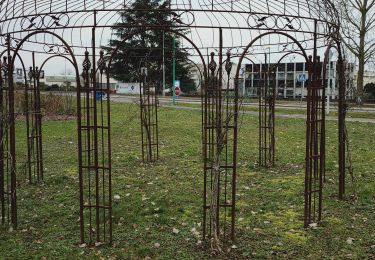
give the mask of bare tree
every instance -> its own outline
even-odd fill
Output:
[[[364,86],[364,79],[365,67],[370,61],[374,59],[375,51],[375,36],[371,33],[375,32],[375,0],[337,0],[337,4],[340,8],[341,20],[341,36],[346,48],[355,56],[358,61],[357,88],[356,94],[358,103],[362,102]]]

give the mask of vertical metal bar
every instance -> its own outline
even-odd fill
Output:
[[[155,91],[155,117],[156,137],[156,158],[158,161],[159,157],[159,137],[158,120],[158,96],[156,90]]]
[[[29,184],[33,183],[32,182],[32,166],[31,151],[32,153],[31,144],[31,140],[30,135],[31,137],[30,130],[30,113],[29,94],[29,87],[30,87],[26,79],[25,92],[25,105],[26,125],[26,129],[27,153],[27,161]],[[31,82],[31,77],[30,79],[30,84]],[[27,78],[26,74],[25,77]],[[31,71],[31,66],[30,69]]]
[[[305,228],[313,221],[320,221],[322,212],[323,189],[323,181],[325,157],[325,121],[324,112],[325,103],[324,95],[325,97],[324,84],[321,83],[320,59],[317,55],[317,20],[315,20],[314,47],[314,56],[310,57],[310,61],[308,65],[309,76],[307,102],[307,113],[306,146],[306,157],[305,180],[305,195],[304,224]]]
[[[31,154],[32,148],[31,150],[30,135],[30,113],[29,94],[29,84],[27,80],[27,75],[23,75],[25,76],[25,110],[24,112],[26,116],[26,132],[27,152],[27,167],[28,171],[29,183],[30,185],[32,183],[31,168]]]
[[[108,135],[107,139],[108,143],[108,200],[109,198],[108,204],[109,210],[108,208],[109,226],[109,241],[111,245],[113,241],[112,228],[113,228],[112,223],[112,176],[111,149],[111,116],[110,95],[110,68],[107,68],[107,115]]]
[[[1,215],[1,222],[3,226],[5,223],[5,203],[4,184],[5,186],[4,179],[5,181],[4,174],[5,176],[4,167],[4,134],[3,136],[4,126],[5,112],[6,108],[4,106],[4,97],[3,95],[4,89],[3,75],[2,58],[0,55],[0,193]]]
[[[231,240],[234,241],[235,239],[235,229],[236,207],[236,197],[237,175],[237,156],[238,134],[238,125],[239,103],[239,80],[236,76],[235,80],[234,91],[234,100],[233,123],[233,152],[232,167],[233,165],[232,174],[232,195],[231,222]]]
[[[258,88],[258,131],[259,136],[258,140],[259,146],[258,144],[259,160],[259,166],[262,166],[263,164],[263,148],[262,144],[263,138],[262,125],[262,115],[263,111],[262,106],[262,97],[263,93],[262,80],[262,64],[260,64],[259,77],[259,84],[257,90]]]
[[[36,92],[36,99],[37,119],[37,123],[38,133],[39,139],[38,137],[39,151],[39,167],[40,171],[39,172],[41,180],[44,180],[44,164],[43,159],[44,161],[43,152],[43,142],[42,123],[41,103],[40,92],[40,71],[37,71]]]
[[[13,228],[17,229],[17,203],[16,184],[17,186],[16,179],[16,149],[15,145],[16,139],[15,132],[14,97],[14,83],[13,74],[14,64],[12,64],[11,50],[10,41],[10,36],[8,33],[7,37],[7,41],[8,47],[7,45],[8,59],[8,73],[9,87],[8,85],[9,91],[9,118],[10,126],[9,124],[10,135],[9,133],[10,139],[10,145],[11,167],[11,221]]]
[[[321,89],[320,102],[321,100],[320,114],[321,118],[320,129],[320,141],[319,139],[320,144],[319,149],[320,147],[320,159],[319,164],[320,162],[319,169],[319,201],[318,220],[319,222],[322,218],[323,196],[323,178],[325,175],[325,108],[326,94],[326,90],[323,83],[322,85],[322,83],[324,79],[321,78],[322,76],[322,70],[323,68],[320,61],[320,57],[318,57],[319,65],[319,69],[318,74],[320,78],[320,84],[319,85]]]
[[[37,182],[43,179],[43,163],[42,140],[42,135],[40,103],[39,76],[38,66],[36,68],[35,56],[35,52],[32,52],[32,65],[29,72],[29,84],[25,79],[25,96],[26,110],[25,112],[26,116],[27,138],[27,145],[28,151],[27,166],[29,179],[29,183]]]
[[[307,68],[309,80],[307,82],[307,94],[306,98],[307,106],[306,132],[306,140],[305,163],[305,178],[304,201],[304,228],[308,227],[309,221],[309,199],[310,195],[309,191],[310,184],[309,186],[310,177],[309,179],[310,169],[310,135],[311,127],[310,123],[311,117],[311,95],[312,73],[311,69],[312,65],[311,56],[308,65],[307,63]]]
[[[91,111],[90,100],[90,75],[91,63],[89,57],[89,53],[86,49],[85,54],[85,58],[83,63],[84,93],[84,101],[83,103],[85,112],[78,115],[79,135],[80,139],[82,132],[86,131],[85,140],[85,145],[86,146],[82,147],[82,139],[80,145],[80,152],[79,156],[80,164],[80,211],[81,220],[80,218],[81,230],[81,241],[83,244],[85,240],[84,233],[84,221],[85,223],[84,214],[85,204],[84,199],[84,195],[85,188],[87,189],[88,196],[87,201],[89,207],[88,211],[89,217],[88,223],[89,227],[89,243],[93,242],[92,241],[92,237],[91,208],[91,167],[92,169],[91,160],[91,119],[90,121],[91,116],[90,109]],[[81,90],[78,94],[77,107],[81,108]],[[87,188],[86,188],[84,182],[84,173],[86,173],[88,179]],[[82,125],[82,118],[85,118],[84,125]],[[85,160],[83,163],[83,156],[85,156]],[[83,111],[79,108],[79,112]]]
[[[204,175],[203,192],[203,231],[202,233],[204,241],[206,239],[207,225],[207,177],[208,157],[208,153],[207,149],[209,139],[207,131],[208,119],[208,97],[209,75],[209,71],[206,69],[204,73],[205,74],[204,81],[204,85],[202,85],[203,90],[202,103],[202,128],[203,154],[202,152],[203,158],[203,171]]]
[[[147,135],[148,157],[148,161],[151,162],[153,161],[152,156],[153,158],[152,147],[152,136],[151,131],[152,127],[151,125],[151,121],[152,113],[151,115],[152,105],[150,101],[151,96],[150,95],[151,82],[147,82],[146,84],[146,88],[144,90],[148,92],[146,92],[147,102],[146,110],[147,118],[147,126],[146,131]]]
[[[142,162],[145,162],[144,143],[144,123],[143,106],[143,96],[142,92],[144,87],[144,78],[141,74],[141,78],[139,86],[140,86],[140,94],[139,92],[140,100],[140,110],[141,128],[141,139],[142,145],[141,143],[142,155]]]
[[[346,90],[344,74],[345,73],[344,62],[341,51],[341,45],[339,45],[338,70],[339,68],[339,97],[338,104],[339,102],[338,113],[338,149],[339,171],[339,199],[343,199],[345,192],[345,181],[346,175],[345,177],[346,172],[345,151],[346,142],[345,137],[345,129],[346,107],[346,99],[345,95]]]
[[[35,54],[33,51],[32,56],[32,72],[31,74],[32,78],[31,78],[33,86],[32,93],[32,123],[33,121],[32,130],[32,144],[33,148],[34,148],[32,152],[33,154],[33,164],[34,164],[33,168],[35,176],[37,180],[35,181],[40,181],[39,163],[38,142],[37,115],[36,116],[37,111],[36,106],[36,71],[35,58]]]
[[[275,136],[275,108],[276,96],[277,92],[276,91],[277,87],[276,83],[277,85],[278,69],[277,71],[278,67],[277,65],[274,78],[274,82],[272,92],[272,110],[271,114],[272,118],[272,166],[276,165],[275,164],[275,147],[276,143]]]
[[[82,155],[83,157],[82,136],[82,116],[81,101],[82,87],[79,79],[80,78],[76,79],[77,83],[77,93],[76,98],[77,98],[76,102],[77,112],[77,125],[78,147],[78,158],[79,184],[79,188],[80,214],[79,212],[80,218],[79,217],[80,226],[80,240],[81,244],[83,244],[85,239],[84,238],[84,207],[83,188],[84,190],[83,183],[83,160]],[[78,70],[77,66],[76,68],[75,66],[76,71]],[[83,76],[85,77],[85,73]],[[76,77],[78,76],[77,74]]]
[[[156,161],[159,157],[159,150],[158,123],[157,110],[158,110],[156,85],[154,82],[148,81],[147,76],[147,61],[145,61],[144,67],[140,67],[140,78],[141,76],[140,85],[140,90],[139,94],[140,100],[141,131],[142,139],[142,158],[143,162],[147,161],[152,162]]]
[[[225,133],[223,132],[222,103],[222,98],[223,100],[222,94],[223,88],[222,90],[223,72],[222,68],[223,62],[223,35],[222,28],[219,28],[219,63],[218,74],[219,76],[216,88],[217,88],[217,94],[216,105],[217,103],[216,112],[216,127],[217,125],[216,134],[216,153],[217,153],[216,157],[219,158],[217,165],[219,167],[217,179],[217,186],[218,186],[216,202],[217,204],[216,213],[217,235],[220,235],[220,202],[221,186],[220,188],[221,182],[221,159],[220,159],[222,151],[224,147],[224,142],[223,138]]]
[[[97,87],[96,70],[96,36],[95,32],[96,28],[96,10],[94,13],[94,26],[92,29],[92,59],[93,71],[92,76],[93,96],[94,94],[93,103],[93,130],[94,140],[93,138],[94,146],[94,160],[95,182],[95,211],[96,215],[95,219],[96,225],[96,241],[100,243],[100,197],[99,190],[100,192],[99,181],[99,171],[98,166],[99,168],[98,141],[98,125],[97,96],[98,91]]]

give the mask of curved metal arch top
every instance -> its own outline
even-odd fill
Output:
[[[113,30],[117,28],[148,28],[159,30],[168,27],[185,30],[188,38],[194,41],[199,48],[216,48],[213,43],[217,37],[217,29],[221,28],[227,30],[231,37],[223,46],[237,46],[243,48],[248,37],[254,38],[265,32],[278,31],[293,33],[300,41],[312,46],[311,35],[314,31],[314,23],[318,22],[320,30],[316,32],[323,39],[332,34],[336,34],[340,23],[338,14],[331,0],[293,0],[285,1],[273,0],[257,1],[245,0],[227,1],[223,0],[213,1],[172,0],[167,7],[161,4],[155,6],[154,12],[169,12],[168,21],[159,21],[151,23],[146,19],[130,24],[123,20],[121,13],[142,12],[151,10],[134,9],[135,0],[126,1],[104,0],[60,0],[56,1],[46,0],[42,4],[35,0],[0,1],[0,37],[9,33],[14,40],[19,41],[32,32],[46,30],[53,32],[63,37],[77,55],[83,55],[85,48],[91,47],[89,38],[92,28],[96,29],[100,43],[97,47],[108,44],[108,40],[114,38]],[[29,41],[39,44],[51,46],[57,45],[53,39],[43,38]],[[0,40],[0,45],[5,45],[5,43]]]
[[[240,57],[236,73],[236,78],[240,77],[239,76],[240,68],[244,58],[247,52],[252,45],[257,41],[266,36],[275,34],[284,36],[288,38],[294,42],[300,49],[302,55],[306,61],[306,64],[310,64],[311,62],[305,50],[302,46],[297,40],[297,39],[293,37],[288,34],[287,33],[274,31],[275,32],[267,32],[260,35],[251,41],[244,50],[243,54]]]

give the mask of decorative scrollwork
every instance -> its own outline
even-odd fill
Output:
[[[217,65],[217,64],[214,58],[215,54],[214,52],[211,52],[210,57],[211,55],[211,60],[208,67],[209,67],[210,71],[213,73],[215,72]]]
[[[23,30],[36,29],[48,28],[65,27],[69,25],[70,21],[70,17],[65,13],[61,13],[57,14],[47,14],[42,16],[40,15],[29,17],[24,17],[21,21],[21,27]]]
[[[26,17],[21,20],[21,28],[24,30],[26,30],[30,29],[35,28],[39,29],[42,28],[43,24],[43,18],[40,16],[34,16],[32,17]]]
[[[4,55],[1,69],[2,71],[4,76],[6,77],[8,73],[8,68],[7,57],[5,56]]]
[[[297,31],[301,29],[301,23],[300,19],[296,17],[280,16],[268,15],[264,15],[250,14],[247,19],[247,23],[249,27],[253,28],[266,29],[271,29],[288,30]]]
[[[189,26],[193,25],[195,21],[195,17],[193,12],[189,11],[185,11],[180,13],[173,12],[172,15],[171,21],[175,22],[181,25],[184,25]]]
[[[268,15],[262,15],[262,16],[254,14],[251,14],[248,16],[247,23],[251,28],[267,28],[269,29],[275,27],[275,21],[273,17]]]
[[[0,46],[5,46],[6,40],[5,36],[4,35],[0,35]],[[1,31],[1,27],[0,25],[0,29]]]
[[[20,43],[20,40],[18,39],[9,37],[9,42],[10,40],[9,45],[11,50],[13,50],[17,48],[19,43]],[[0,45],[5,47],[8,46],[8,37],[4,36],[0,36]]]
[[[301,20],[295,17],[279,16],[276,20],[276,24],[277,28],[282,30],[285,29],[290,30],[297,31],[301,29]]]
[[[230,74],[232,69],[232,65],[233,65],[231,61],[231,53],[229,52],[227,52],[227,57],[225,65],[225,69],[227,73],[228,77]]]
[[[82,64],[84,73],[86,74],[90,72],[89,71],[91,67],[91,63],[89,57],[89,52],[87,51],[85,51],[85,58]]]
[[[100,74],[103,74],[104,70],[106,70],[106,63],[104,57],[104,52],[102,49],[100,52],[100,57],[97,63],[99,71],[100,71]]]
[[[276,46],[278,47],[277,51],[280,52],[292,52],[301,51],[301,49],[298,45],[297,43],[293,42],[288,42],[290,43],[286,43],[281,45]],[[302,47],[302,49],[306,50],[308,46],[306,41],[301,41],[300,44]]]
[[[31,67],[29,69],[28,76],[30,79],[30,80],[34,78],[35,78],[36,72],[35,74],[35,70]]]
[[[68,48],[66,46],[57,44],[44,44],[43,49],[46,53],[60,54],[61,55],[68,54],[69,52]]]
[[[43,19],[43,25],[48,28],[61,27],[65,27],[69,25],[70,20],[69,16],[65,13],[60,13],[62,14],[48,15],[44,16]]]

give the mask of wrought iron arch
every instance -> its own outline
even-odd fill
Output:
[[[65,55],[57,54],[52,56],[51,56],[44,60],[42,64],[39,69],[39,71],[40,73],[42,69],[43,69],[47,62],[54,58],[59,57],[63,58],[68,61],[74,66],[74,64],[73,60],[72,60],[66,56]]]
[[[338,157],[339,167],[338,171],[339,181],[339,189],[338,195],[339,199],[343,199],[345,192],[346,180],[346,176],[347,167],[346,162],[348,157],[349,163],[348,167],[351,167],[351,163],[349,147],[348,140],[348,135],[346,127],[346,120],[345,122],[347,108],[348,106],[346,100],[346,85],[345,76],[343,75],[346,70],[344,63],[345,59],[342,52],[341,41],[334,37],[329,41],[329,43],[324,54],[323,69],[323,79],[324,89],[329,84],[327,80],[327,67],[329,60],[330,52],[333,48],[337,51],[338,55],[337,67],[339,68],[338,73],[338,92],[339,90],[338,97]],[[325,180],[325,174],[324,177]]]
[[[11,107],[10,102],[14,96],[9,88],[9,78],[10,74],[9,70],[10,66],[9,61],[11,51],[8,48],[0,53],[0,90],[1,112],[2,118],[0,118],[0,191],[1,223],[5,224],[7,218],[8,224],[11,224],[13,228],[17,228],[18,223],[17,218],[17,197],[16,192],[17,182],[15,166],[16,164],[16,153],[14,145],[15,141],[15,126],[14,122],[15,118],[14,111],[14,107]],[[20,60],[24,75],[25,85],[27,85],[27,76],[25,64],[22,58],[18,53],[14,55]],[[6,77],[3,82],[2,73]],[[4,63],[1,61],[4,57]],[[11,165],[10,169],[7,165]],[[6,100],[5,104],[2,103]],[[7,56],[3,56],[6,54],[7,52]]]
[[[0,32],[13,37],[12,43],[16,43],[16,54],[19,50],[38,53],[38,50],[23,48],[24,42],[45,45],[54,48],[66,50],[63,56],[71,61],[76,70],[78,123],[81,243],[87,242],[91,244],[103,242],[101,234],[112,243],[111,165],[110,126],[110,76],[113,57],[121,44],[105,58],[102,51],[97,61],[96,57],[101,45],[96,45],[96,33],[101,33],[101,41],[106,30],[123,27],[130,28],[134,27],[146,30],[168,30],[182,38],[196,50],[203,65],[202,88],[204,92],[202,107],[203,149],[204,157],[203,233],[204,239],[215,239],[220,233],[220,227],[207,235],[206,213],[212,214],[210,221],[219,227],[219,209],[231,217],[230,238],[234,239],[235,210],[236,198],[237,128],[239,104],[239,71],[250,47],[258,40],[267,35],[279,35],[279,39],[286,37],[286,45],[292,40],[292,48],[300,49],[309,70],[309,91],[306,144],[305,203],[305,226],[310,223],[312,190],[310,183],[316,174],[321,174],[322,167],[314,169],[318,163],[314,149],[324,150],[324,140],[319,140],[316,136],[325,127],[316,124],[325,124],[323,115],[316,116],[321,109],[319,99],[323,92],[321,79],[317,77],[317,40],[325,39],[334,30],[338,31],[339,17],[331,0],[298,0],[284,1],[268,0],[262,3],[247,0],[206,2],[202,1],[172,1],[168,7],[172,12],[167,24],[143,20],[132,23],[119,24],[122,18],[115,15],[122,12],[131,12],[131,2],[86,0],[58,0],[38,5],[36,0],[16,0],[11,4],[0,0]],[[239,57],[240,61],[235,74],[234,89],[229,89],[229,80],[235,55],[229,54],[227,60],[223,59],[223,49],[247,47]],[[213,186],[221,187],[220,175],[230,178],[228,192],[225,184],[224,200],[218,192],[212,196]],[[83,184],[86,179],[93,180],[95,192],[93,201],[87,198]],[[82,80],[78,70],[77,56],[84,56]],[[104,183],[105,174],[109,184],[105,188],[108,193],[101,193],[99,186]],[[207,49],[207,54],[213,52],[209,61],[205,62],[202,53],[202,49]],[[173,28],[180,28],[187,31],[186,35],[167,28],[173,22]],[[108,101],[96,100],[97,94],[107,93]],[[212,35],[212,42],[201,40],[208,30]],[[88,238],[84,224],[88,215],[90,216]],[[44,33],[44,39],[31,40],[31,36]],[[273,44],[281,54],[284,41],[280,40],[279,45]],[[102,164],[100,151],[109,158],[108,162]],[[223,30],[230,31],[232,38],[223,37]],[[105,136],[108,152],[100,142]],[[10,54],[10,40],[5,44],[0,39],[0,44],[7,46]],[[309,58],[306,52],[314,50],[314,57]],[[104,114],[108,121],[103,123],[99,117]],[[219,153],[230,146],[230,154],[225,150],[225,156]],[[324,155],[319,154],[320,162],[324,164]],[[228,85],[224,88],[224,77],[228,78]],[[254,55],[261,55],[263,50],[258,51],[254,50]],[[99,197],[107,201],[99,204]],[[133,36],[129,34],[123,42]],[[317,30],[317,23],[323,30]],[[105,106],[105,113],[99,110]],[[112,40],[116,33],[108,37]],[[14,65],[14,57],[9,63]],[[322,192],[319,186],[320,201]],[[225,224],[222,233],[226,234]],[[147,83],[144,76],[142,84]],[[199,44],[194,40],[194,36],[198,39]],[[248,38],[253,39],[249,45]],[[230,99],[231,105],[225,103]],[[12,137],[13,145],[16,137]],[[313,43],[314,47],[306,46]],[[217,180],[211,181],[213,176]],[[85,146],[85,142],[91,145]]]
[[[309,74],[307,104],[306,148],[304,198],[305,199],[304,212],[304,224],[306,228],[314,221],[320,221],[322,213],[322,202],[323,184],[325,149],[324,147],[325,143],[324,113],[324,90],[321,83],[315,72],[317,72],[317,64],[320,58],[316,56],[316,45],[317,33],[314,34],[315,43],[314,48],[314,57],[308,55],[297,39],[287,33],[278,31],[264,33],[253,39],[245,48],[240,58],[236,73],[236,80],[235,87],[238,91],[238,85],[239,71],[245,54],[254,43],[265,36],[276,34],[277,35],[281,35],[290,39],[297,45],[300,50],[302,55],[306,61],[307,67]],[[315,20],[315,30],[317,30],[317,23]],[[317,189],[313,188],[317,186]],[[316,203],[318,204],[316,209]]]

